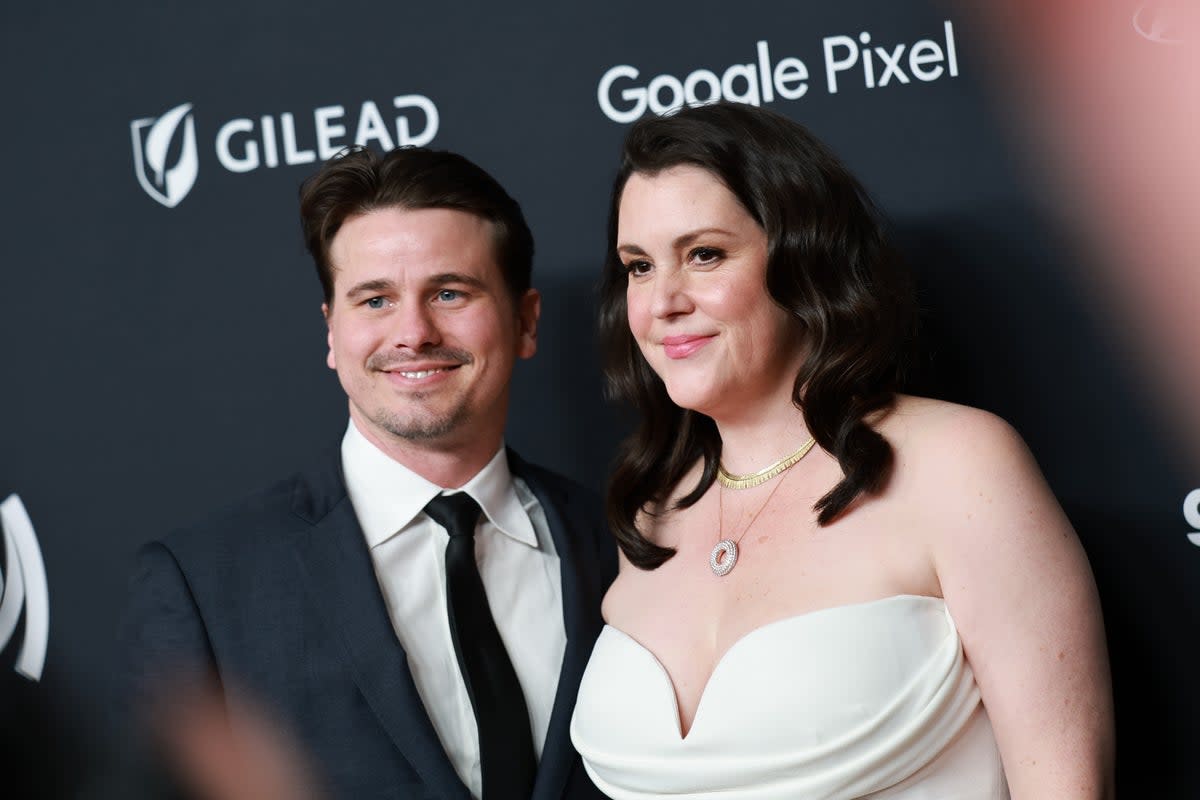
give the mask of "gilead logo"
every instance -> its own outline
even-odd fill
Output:
[[[135,120],[130,125],[132,138],[135,172],[140,185],[151,197],[168,208],[173,208],[185,197],[194,184],[198,171],[198,161],[196,147],[195,124],[190,103],[185,103],[169,110],[160,117]],[[174,158],[169,165],[167,160],[172,154]]]
[[[421,95],[406,95],[393,98],[392,105],[399,114],[387,121],[374,101],[366,100],[357,113],[348,116],[346,107],[339,105],[321,107],[313,110],[311,125],[298,125],[294,114],[264,115],[257,119],[239,118],[226,121],[217,132],[215,146],[218,161],[230,172],[243,173],[264,167],[273,168],[281,164],[296,165],[328,160],[349,144],[362,145],[374,144],[385,151],[404,145],[423,146],[432,141],[439,128],[439,114],[433,102]],[[415,110],[423,126],[414,131],[408,116]]]
[[[1185,520],[1189,526],[1193,529],[1188,535],[1189,540],[1195,545],[1200,546],[1200,489],[1195,489],[1188,494],[1185,499],[1183,505],[1183,512]]]
[[[23,642],[17,656],[15,670],[29,680],[39,681],[44,667],[48,642],[49,616],[48,590],[43,559],[31,521],[19,497],[15,493],[0,503],[0,533],[3,539],[4,553],[4,570],[0,574],[0,651],[4,650],[16,629],[24,605],[25,621]]]
[[[280,113],[230,119],[218,125],[212,146],[217,162],[229,173],[241,174],[264,168],[301,165],[327,160],[349,145],[375,146],[384,151],[405,145],[422,146],[429,144],[438,132],[440,121],[437,105],[423,95],[412,94],[393,97],[388,108],[368,99],[356,107],[333,105],[316,108],[309,114]],[[193,188],[199,171],[196,122],[192,103],[183,103],[158,116],[139,119],[130,122],[135,172],[138,182],[149,196],[168,208],[175,208]]]

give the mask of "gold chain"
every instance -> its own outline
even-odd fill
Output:
[[[771,490],[765,500],[754,513],[742,533],[733,541],[735,545],[740,545],[740,543],[766,507],[771,501],[774,495],[782,485],[783,480]],[[719,541],[724,540],[723,527],[724,516],[723,511],[723,491],[718,490],[719,516]]]
[[[815,438],[810,437],[797,451],[756,472],[744,475],[735,475],[728,472],[720,461],[718,465],[717,480],[723,487],[736,490],[752,488],[762,484],[781,474],[796,464],[811,450],[815,443]]]

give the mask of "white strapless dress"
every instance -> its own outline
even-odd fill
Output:
[[[750,632],[730,648],[710,675],[687,737],[681,736],[675,692],[668,673],[652,653],[619,629],[604,627],[581,683],[571,729],[572,738],[594,783],[613,799],[632,800],[665,796],[695,800],[849,800],[853,798],[920,800],[1008,800],[1009,794],[993,732],[953,622],[942,599],[903,595],[865,603],[831,608],[784,619]]]

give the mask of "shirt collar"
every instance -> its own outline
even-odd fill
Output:
[[[413,524],[429,501],[442,492],[454,493],[428,481],[387,455],[366,438],[351,420],[343,438],[341,451],[347,491],[369,547],[375,547]],[[504,534],[531,547],[538,547],[537,535],[515,489],[504,446],[502,442],[497,452],[489,462],[459,490],[467,493],[480,505],[489,522]]]

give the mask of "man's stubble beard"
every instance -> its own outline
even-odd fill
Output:
[[[427,443],[445,438],[469,420],[471,414],[466,397],[459,399],[455,406],[442,414],[422,413],[402,414],[385,408],[377,410],[370,418],[373,423],[397,438],[414,443]],[[410,398],[418,403],[428,395],[418,394]]]

